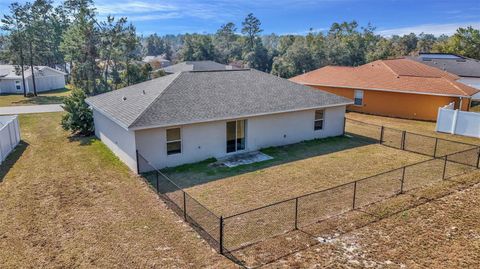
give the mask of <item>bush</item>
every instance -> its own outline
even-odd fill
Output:
[[[83,90],[78,89],[74,89],[71,94],[71,95],[65,98],[62,107],[67,113],[62,119],[61,124],[64,130],[71,131],[73,134],[86,136],[90,135],[94,132],[93,113],[85,101],[86,95]]]

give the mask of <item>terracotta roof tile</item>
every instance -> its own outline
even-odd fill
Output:
[[[365,89],[373,89],[389,91],[410,92],[415,93],[460,96],[470,96],[480,91],[456,81],[459,77],[453,74],[407,59],[395,59],[393,60],[379,60],[357,67],[347,67],[327,66],[290,79],[290,80],[301,84],[310,85],[319,85],[337,87],[343,87]]]

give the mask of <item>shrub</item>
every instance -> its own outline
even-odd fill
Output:
[[[86,136],[90,135],[94,132],[93,113],[85,101],[86,95],[83,90],[78,89],[74,89],[71,94],[71,95],[65,98],[62,107],[67,113],[63,117],[61,123],[64,130],[71,131],[72,134]]]

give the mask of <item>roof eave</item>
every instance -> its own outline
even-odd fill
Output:
[[[194,121],[188,122],[180,122],[172,124],[163,124],[145,126],[137,127],[132,127],[131,125],[127,130],[134,131],[157,128],[164,128],[176,126],[188,125],[192,124],[205,123],[219,121],[231,120],[243,118],[248,118],[268,115],[272,115],[293,112],[305,111],[307,110],[318,109],[334,107],[345,106],[355,104],[352,100],[351,102],[340,103],[320,106],[287,110],[272,112],[260,113],[244,115],[229,117],[218,118],[207,120]]]
[[[463,95],[447,94],[443,94],[424,92],[413,91],[401,90],[394,90],[390,89],[374,88],[361,87],[345,86],[334,85],[328,84],[324,84],[310,83],[298,81],[295,83],[297,83],[308,86],[320,86],[337,88],[341,88],[356,89],[362,90],[383,91],[391,92],[406,93],[414,94],[427,95],[442,96],[453,97],[460,97],[464,98],[467,97],[471,97],[471,95]]]

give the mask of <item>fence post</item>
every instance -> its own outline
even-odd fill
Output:
[[[136,151],[136,162],[137,174],[140,174],[140,170],[139,159],[139,154],[137,149]]]
[[[357,181],[354,182],[354,186],[353,201],[353,209],[355,209],[356,196],[357,182]]]
[[[400,190],[400,194],[403,194],[404,182],[406,167],[404,166],[403,168],[401,182]]]
[[[219,223],[219,250],[220,254],[224,254],[223,251],[223,238],[224,234],[223,225],[223,216],[220,216]]]
[[[384,131],[384,126],[381,126],[381,130],[379,143],[382,144],[383,143]]]
[[[446,173],[446,169],[447,163],[448,155],[445,155],[445,158],[443,171],[442,180],[446,179],[445,178]]]
[[[295,225],[294,229],[297,230],[298,230],[298,198],[299,197],[295,198],[295,222],[294,226]]]
[[[480,146],[478,149],[479,151],[477,161],[477,169],[480,169]]]
[[[436,158],[437,147],[438,143],[438,138],[435,138],[435,144],[433,157]]]
[[[159,173],[156,169],[156,188],[158,194],[159,192]]]
[[[345,135],[346,131],[345,132],[346,128],[346,119],[347,121],[346,117],[344,117],[343,128],[343,135]]]
[[[181,191],[183,192],[183,210],[184,220],[187,221],[186,205],[186,195],[185,191]]]
[[[405,145],[406,135],[406,131],[402,131],[402,135],[401,148],[403,150],[405,150]]]

